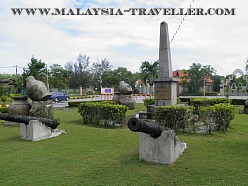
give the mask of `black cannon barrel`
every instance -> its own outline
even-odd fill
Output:
[[[28,124],[30,120],[39,120],[37,121],[41,122],[47,126],[53,129],[57,128],[58,124],[59,126],[59,121],[58,119],[52,120],[54,119],[50,119],[44,118],[34,117],[19,115],[14,115],[6,113],[0,113],[0,120],[2,120],[16,122],[27,124]]]
[[[158,138],[161,134],[164,129],[165,131],[165,128],[152,122],[148,120],[141,120],[135,117],[128,119],[128,127],[131,131],[136,132],[142,132],[148,134],[152,137],[154,138]]]

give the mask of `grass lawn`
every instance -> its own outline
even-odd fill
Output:
[[[58,137],[35,142],[24,141],[20,139],[19,127],[7,127],[3,125],[4,121],[0,121],[0,185],[16,185],[20,186],[41,185],[164,185],[248,185],[248,115],[238,114],[238,109],[242,109],[242,107],[236,107],[236,113],[235,118],[231,123],[231,127],[226,134],[222,133],[215,133],[211,135],[183,134],[178,135],[180,141],[186,142],[188,147],[183,154],[173,165],[168,165],[151,164],[138,160],[139,134],[132,132],[125,126],[121,128],[103,128],[84,125],[77,109],[61,110],[55,110],[55,117],[60,118],[61,122],[59,129],[64,130],[68,133]],[[138,110],[145,110],[142,104],[138,104],[136,111],[128,111],[128,115],[133,114]]]

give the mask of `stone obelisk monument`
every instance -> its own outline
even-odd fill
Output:
[[[172,71],[171,57],[170,46],[168,28],[168,26],[166,22],[162,22],[160,25],[160,34],[159,55],[159,65],[158,78],[157,78],[153,80],[154,84],[155,98],[155,106],[164,106],[175,105],[177,102],[177,82],[180,80],[177,78],[173,78]]]

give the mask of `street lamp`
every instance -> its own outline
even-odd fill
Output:
[[[45,76],[46,81],[46,85],[48,92],[49,90],[49,84],[48,79],[48,75],[44,73],[39,73],[37,77],[39,78],[39,77],[43,75],[44,76]]]
[[[57,82],[55,81],[56,79],[57,74],[59,74],[62,72],[55,72],[54,77],[54,88],[56,88],[55,83]]]

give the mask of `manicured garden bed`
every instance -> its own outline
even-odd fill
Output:
[[[36,142],[21,141],[18,127],[7,127],[3,125],[5,121],[0,121],[0,142],[1,146],[0,155],[0,185],[111,185],[247,185],[248,169],[247,163],[248,161],[248,115],[238,114],[238,110],[242,110],[242,106],[235,106],[235,118],[231,122],[231,127],[226,133],[220,132],[215,132],[210,135],[194,134],[178,134],[180,141],[186,142],[188,147],[179,159],[172,165],[163,165],[151,164],[138,160],[139,134],[131,132],[126,126],[119,128],[105,128],[82,124],[82,119],[76,108],[65,110],[55,110],[55,117],[60,118],[61,122],[59,128],[67,133],[58,137]],[[138,110],[145,110],[144,104],[138,104],[135,110],[127,110],[127,115],[135,114]]]

